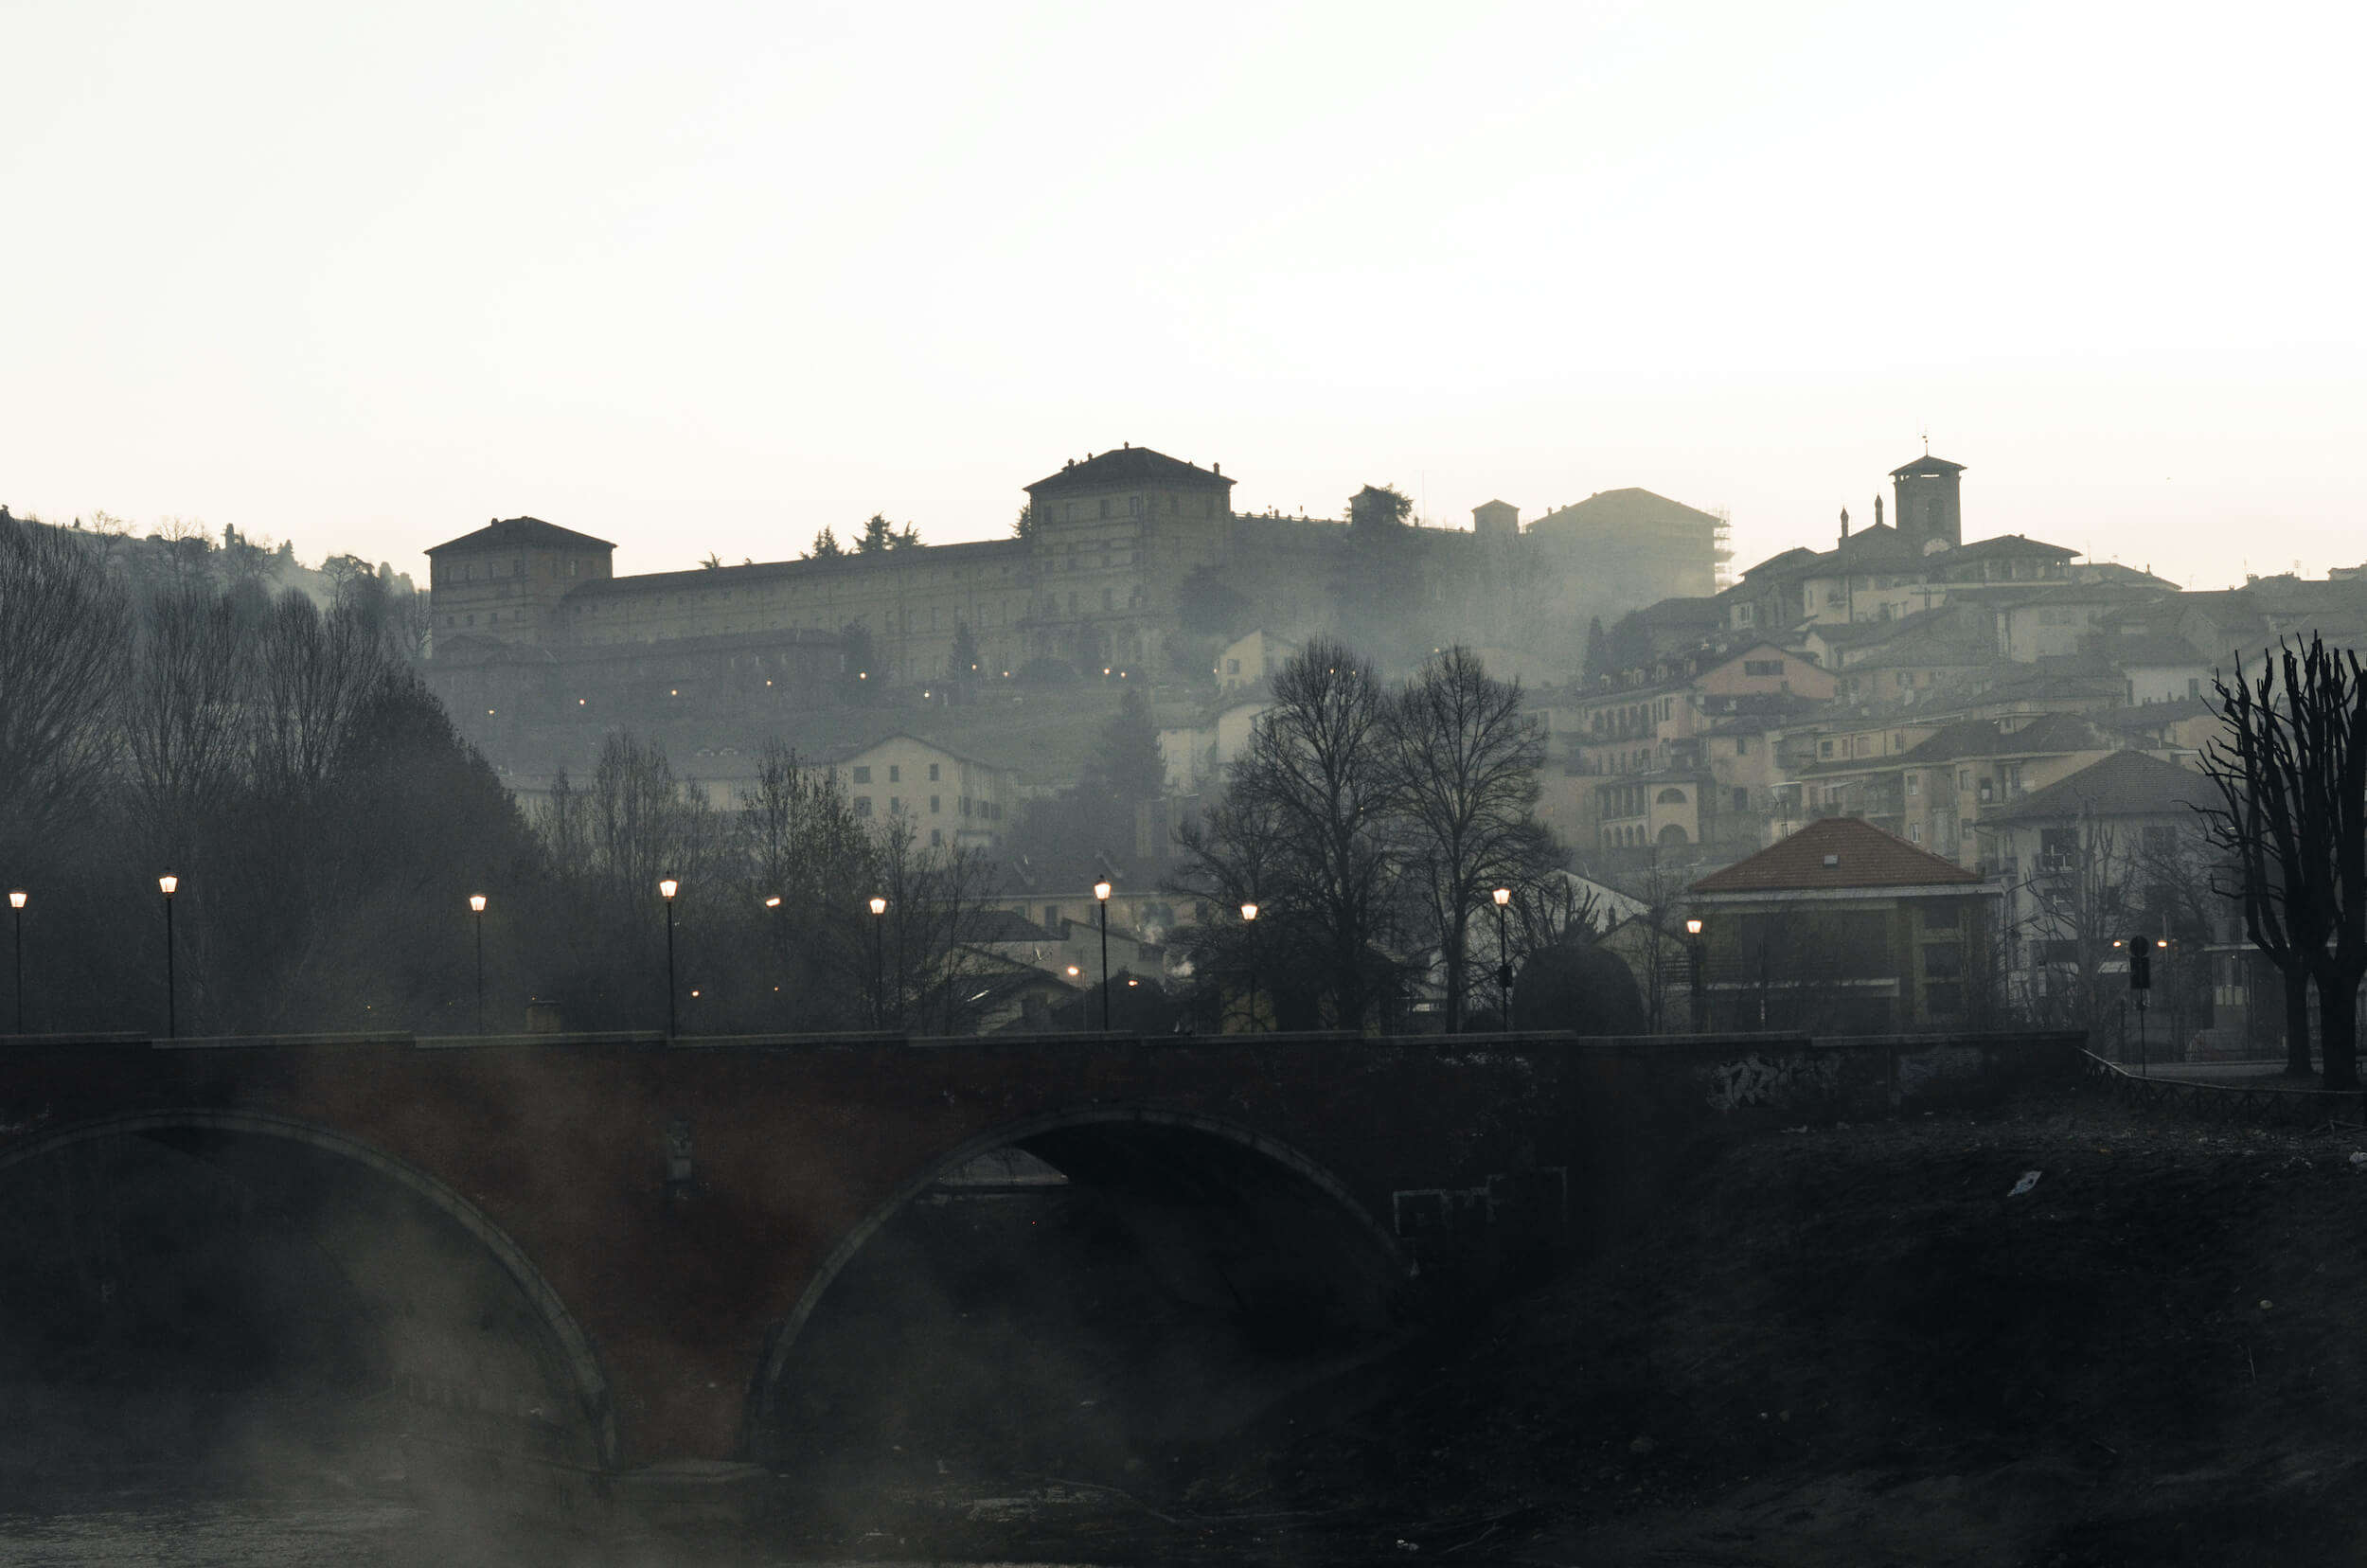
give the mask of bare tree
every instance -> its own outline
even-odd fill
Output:
[[[116,695],[130,616],[124,594],[109,578],[103,559],[57,530],[14,520],[0,521],[0,808],[15,834],[39,835],[55,828],[64,813],[84,809],[99,794],[114,761],[116,736],[105,711]]]
[[[1273,680],[1274,705],[1259,720],[1247,751],[1235,765],[1230,790],[1252,812],[1280,828],[1287,861],[1275,901],[1280,914],[1307,934],[1324,1007],[1339,1028],[1360,1029],[1392,986],[1383,946],[1394,934],[1388,830],[1393,784],[1385,756],[1388,699],[1372,668],[1344,646],[1312,639],[1282,668]]]
[[[301,591],[291,590],[281,597],[259,639],[250,728],[255,782],[266,796],[308,801],[326,785],[340,743],[389,668],[381,644],[351,608],[340,607],[324,615]]]
[[[170,860],[187,855],[195,842],[197,822],[218,811],[240,775],[249,683],[237,617],[226,600],[209,591],[199,589],[164,596],[150,606],[141,625],[120,709],[122,739],[131,766],[131,783],[155,853]]]
[[[2247,935],[2277,965],[2285,979],[2288,1071],[2308,1072],[2308,984],[2318,987],[2325,1085],[2337,1089],[2356,1088],[2357,989],[2367,969],[2367,689],[2355,656],[2331,650],[2314,634],[2305,649],[2283,644],[2277,656],[2265,655],[2258,675],[2215,678],[2215,692],[2227,729],[2204,750],[2204,771],[2220,791],[2221,804],[2203,811],[2212,842],[2235,861]]]
[[[2017,934],[2024,942],[2038,944],[2038,960],[2050,979],[2048,989],[2029,998],[2029,1005],[2040,1014],[2096,1032],[2110,1010],[2102,969],[2134,927],[2133,848],[2117,830],[2088,810],[2072,827],[2046,830],[2038,864],[2018,890],[2030,899],[2032,910]],[[2054,965],[2070,965],[2069,988],[2053,986]]]
[[[1446,1029],[1459,1032],[1468,1005],[1470,924],[1495,887],[1534,880],[1540,843],[1532,813],[1539,792],[1536,775],[1545,757],[1542,728],[1522,711],[1520,686],[1489,677],[1478,657],[1458,645],[1432,659],[1385,709],[1382,757],[1400,875],[1445,971]]]

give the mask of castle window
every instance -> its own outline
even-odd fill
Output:
[[[854,782],[858,784],[867,784],[872,782],[872,768],[867,765],[858,765],[853,768]]]
[[[855,803],[855,813],[858,817],[868,818],[873,814],[873,801],[870,795],[857,796]]]
[[[932,846],[942,846],[944,842],[942,829],[934,828],[931,831],[931,839]]]
[[[932,762],[929,766],[928,777],[930,781],[940,781],[940,764]]]
[[[941,814],[941,799],[939,795],[933,794],[929,798],[929,810],[932,814]]]
[[[1143,514],[1143,499],[1141,495],[1137,494],[1129,496],[1129,516],[1139,517]]]
[[[888,805],[890,815],[901,815],[903,811],[902,804],[900,796],[890,796]]]
[[[891,764],[888,769],[888,782],[900,782],[900,765]]]

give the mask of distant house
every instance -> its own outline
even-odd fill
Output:
[[[2200,810],[2220,804],[2218,790],[2198,771],[2143,752],[2122,750],[2022,798],[1994,815],[1984,826],[1993,840],[1993,860],[2003,884],[2007,968],[2025,1001],[2036,1007],[2076,993],[2082,1005],[2056,1008],[2074,1017],[2091,1014],[2103,968],[2121,969],[2120,939],[2141,933],[2149,937],[2174,936],[2199,949],[2212,934],[2191,924],[2195,913],[2215,907],[2216,900],[2194,895],[2209,880]],[[2243,950],[2229,947],[2219,968],[2227,971],[2222,988],[2243,984]],[[2213,1026],[2211,1001],[2198,985],[2195,1016],[2180,1021],[2198,1029]],[[2180,962],[2200,962],[2200,953],[2180,950]]]
[[[1983,1014],[2000,890],[1982,877],[1862,821],[1838,817],[1813,822],[1771,846],[1698,881],[1688,890],[1687,914],[1702,922],[1702,1026],[1714,1029],[1798,1029],[1824,1033],[1879,1033],[1966,1026]]]
[[[923,844],[933,847],[958,846],[989,848],[1001,843],[1018,790],[1010,772],[899,731],[832,760],[831,767],[861,818],[902,817],[912,821]]]

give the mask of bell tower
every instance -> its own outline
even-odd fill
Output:
[[[1892,472],[1895,488],[1895,527],[1922,554],[1936,543],[1951,549],[1963,543],[1959,479],[1965,466],[1927,454]]]

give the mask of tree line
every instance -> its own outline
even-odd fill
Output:
[[[563,780],[531,818],[458,733],[408,662],[407,636],[379,595],[356,591],[325,609],[298,591],[274,598],[207,576],[137,591],[73,533],[0,518],[0,882],[25,892],[26,1026],[36,1031],[160,1029],[166,1016],[164,875],[172,875],[177,1010],[184,1034],[388,1029],[467,1033],[475,1016],[474,936],[467,899],[482,893],[489,1028],[519,1028],[527,996],[559,999],[577,1026],[658,1026],[666,1018],[661,876],[680,880],[681,992],[700,991],[683,1025],[719,1030],[962,1027],[975,952],[960,940],[987,874],[974,850],[926,850],[903,822],[862,823],[830,775],[774,745],[755,784],[720,811],[649,741],[613,735],[583,788]]]

